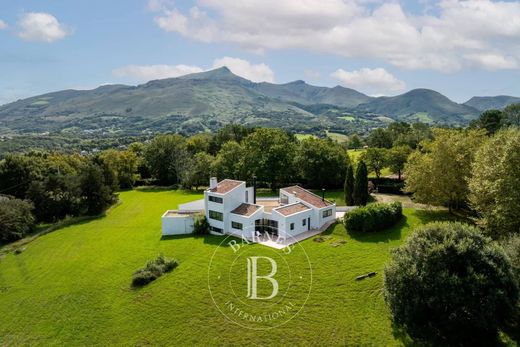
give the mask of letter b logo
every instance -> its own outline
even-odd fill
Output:
[[[274,259],[264,256],[253,256],[247,258],[248,279],[248,287],[247,298],[255,300],[267,300],[271,299],[277,295],[279,286],[277,280],[273,278],[277,271],[277,264]],[[259,297],[257,291],[257,284],[259,279],[263,279],[269,281],[272,287],[272,291],[270,295],[265,297]],[[265,275],[258,275],[258,259],[263,259],[268,260],[271,266],[271,270],[269,274]]]

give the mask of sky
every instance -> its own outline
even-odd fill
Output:
[[[415,88],[427,88],[437,90],[457,102],[464,102],[473,96],[520,95],[520,1],[456,0],[383,1],[373,0],[108,0],[0,0],[0,104],[31,96],[64,89],[90,89],[107,84],[139,84],[153,79],[166,78],[226,66],[236,74],[254,81],[281,83],[302,80],[314,85],[350,87],[370,95],[398,95]]]

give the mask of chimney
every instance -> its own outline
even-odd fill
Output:
[[[322,188],[322,201],[326,200],[325,199],[325,190],[326,189]]]
[[[216,177],[211,177],[210,180],[209,189],[213,189],[217,187],[218,182]]]
[[[256,204],[256,175],[253,175],[253,200],[253,204]]]

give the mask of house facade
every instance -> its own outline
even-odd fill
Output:
[[[246,182],[227,179],[218,182],[216,178],[211,178],[209,187],[204,193],[204,206],[205,214],[210,226],[210,233],[220,235],[228,234],[252,240],[261,235],[267,233],[280,239],[284,240],[313,229],[318,229],[335,220],[336,212],[336,204],[329,201],[299,186],[292,186],[280,189],[278,199],[256,199],[256,194],[254,187],[247,187]]]

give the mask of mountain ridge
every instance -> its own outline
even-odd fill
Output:
[[[438,92],[428,89],[414,89],[400,95],[389,97],[372,97],[345,86],[326,87],[314,86],[300,80],[279,84],[264,82],[256,83],[234,74],[226,66],[217,69],[171,78],[153,80],[134,86],[121,84],[105,85],[89,90],[62,90],[31,97],[0,106],[0,134],[13,133],[59,131],[87,131],[135,133],[166,131],[198,132],[211,130],[230,122],[261,126],[271,126],[288,128],[295,131],[314,132],[321,130],[331,130],[343,132],[366,130],[381,125],[381,118],[408,121],[421,121],[438,124],[463,125],[478,116],[481,111],[470,105],[456,103]]]

